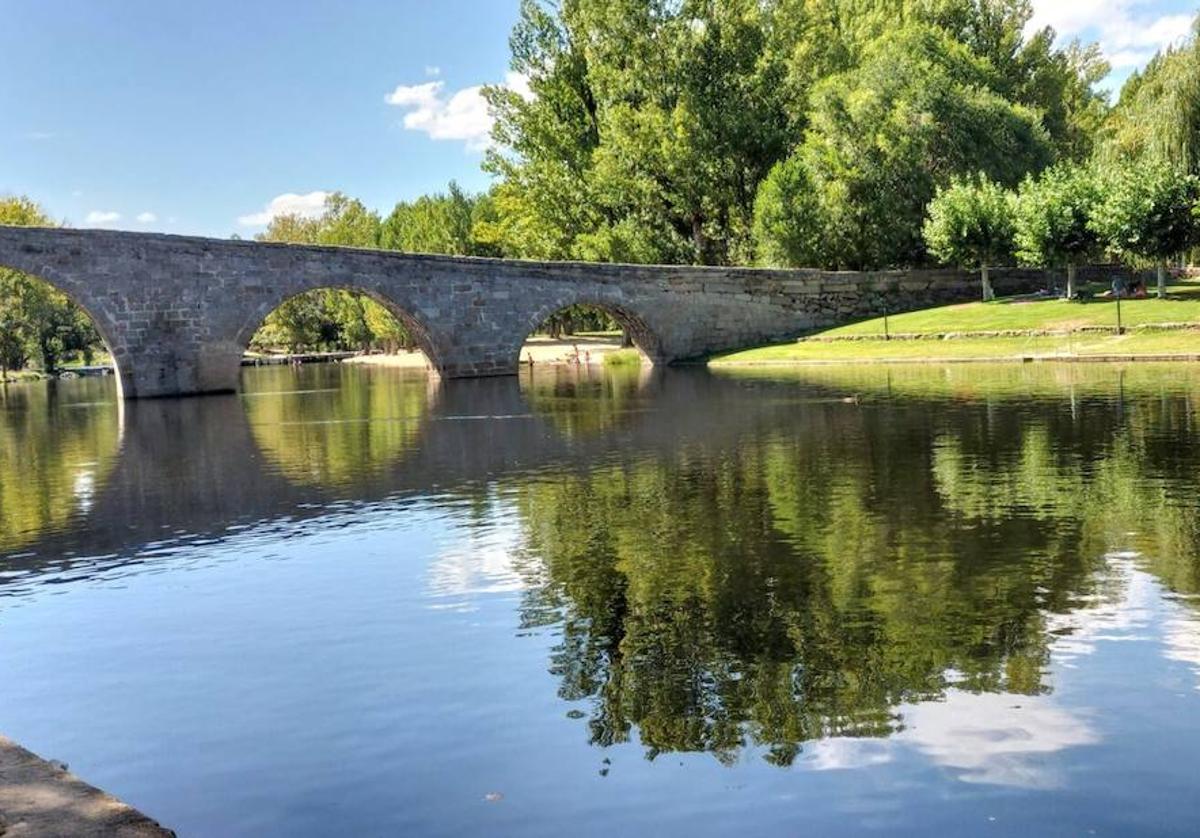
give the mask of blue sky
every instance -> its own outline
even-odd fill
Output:
[[[258,232],[273,211],[313,211],[326,191],[343,190],[386,213],[396,201],[443,188],[452,177],[473,190],[488,185],[479,168],[489,119],[476,90],[481,83],[521,83],[509,74],[507,41],[519,0],[342,0],[336,3],[311,0],[210,0],[188,3],[177,0],[0,0],[0,51],[8,68],[0,100],[0,193],[26,194],[71,224],[223,236]],[[1186,31],[1197,0],[1035,0],[1036,24],[1053,24],[1063,38],[1098,40],[1115,65],[1112,85]]]

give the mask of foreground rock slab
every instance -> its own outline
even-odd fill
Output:
[[[5,838],[161,838],[175,835],[141,813],[102,791],[85,783],[61,766],[41,758],[0,735],[0,837]]]

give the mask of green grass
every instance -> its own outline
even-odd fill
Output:
[[[711,360],[711,365],[795,362],[958,360],[987,360],[1118,355],[1122,356],[1179,354],[1184,355],[1200,355],[1200,330],[1130,333],[1121,336],[1094,334],[1069,336],[1007,337],[968,337],[940,340],[851,341],[835,342],[803,342],[775,345],[720,355]]]
[[[1098,297],[1086,302],[1050,299],[1007,298],[988,303],[979,302],[954,305],[894,315],[889,318],[889,328],[892,334],[921,334],[970,331],[1031,330],[1068,330],[1086,326],[1107,326],[1116,324],[1116,301]],[[1155,298],[1123,300],[1121,304],[1122,322],[1127,326],[1163,323],[1200,322],[1200,282],[1183,282],[1168,287],[1168,300],[1159,300]],[[822,332],[826,336],[883,334],[883,318],[875,318]]]
[[[1200,282],[1185,282],[1170,286],[1168,299],[1122,300],[1122,323],[1129,328],[1171,323],[1196,324],[1194,329],[1132,331],[1116,335],[1116,301],[1100,298],[1083,303],[1054,299],[1011,298],[987,303],[980,302],[953,305],[890,316],[888,326],[891,335],[949,335],[953,337],[884,340],[883,317],[826,330],[813,338],[859,338],[855,340],[805,340],[724,354],[710,360],[713,365],[930,360],[1000,360],[1004,359],[1109,356],[1200,355]],[[1064,332],[1052,335],[1004,336],[975,333],[1007,331]],[[1073,331],[1094,327],[1114,327],[1113,332]]]
[[[3,379],[3,383],[16,383],[40,380],[45,377],[42,373],[30,370],[19,370],[15,371],[8,371],[7,375]]]
[[[641,354],[637,349],[625,348],[604,354],[604,365],[607,367],[639,366],[642,362]]]
[[[92,361],[88,363],[81,357],[77,357],[62,363],[61,368],[66,371],[74,368],[86,366],[113,366],[113,361],[111,355],[104,351],[94,353]]]

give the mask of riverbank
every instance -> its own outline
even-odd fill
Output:
[[[1074,301],[1029,297],[948,306],[861,321],[790,342],[721,354],[709,360],[711,366],[864,363],[934,363],[1016,361],[1077,361],[1200,360],[1200,283],[1188,282],[1171,287],[1169,299],[1121,300],[1120,319],[1123,331],[1117,332],[1117,301],[1108,298]]]
[[[173,838],[175,833],[162,827],[148,817],[110,795],[82,781],[60,764],[45,760],[0,735],[0,836],[7,838],[34,838],[38,836],[71,836],[75,838]]]

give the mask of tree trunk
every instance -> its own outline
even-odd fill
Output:
[[[622,333],[621,344],[622,348],[632,348],[634,345],[632,338],[628,330],[623,330]]]
[[[983,301],[988,302],[994,300],[995,296],[990,280],[990,269],[985,263],[981,268],[982,297]]]
[[[1159,299],[1165,299],[1166,295],[1166,264],[1164,260],[1157,265],[1157,295]]]
[[[1075,289],[1076,267],[1074,264],[1068,264],[1067,269],[1067,280],[1066,295],[1067,299],[1074,299],[1076,294]]]

